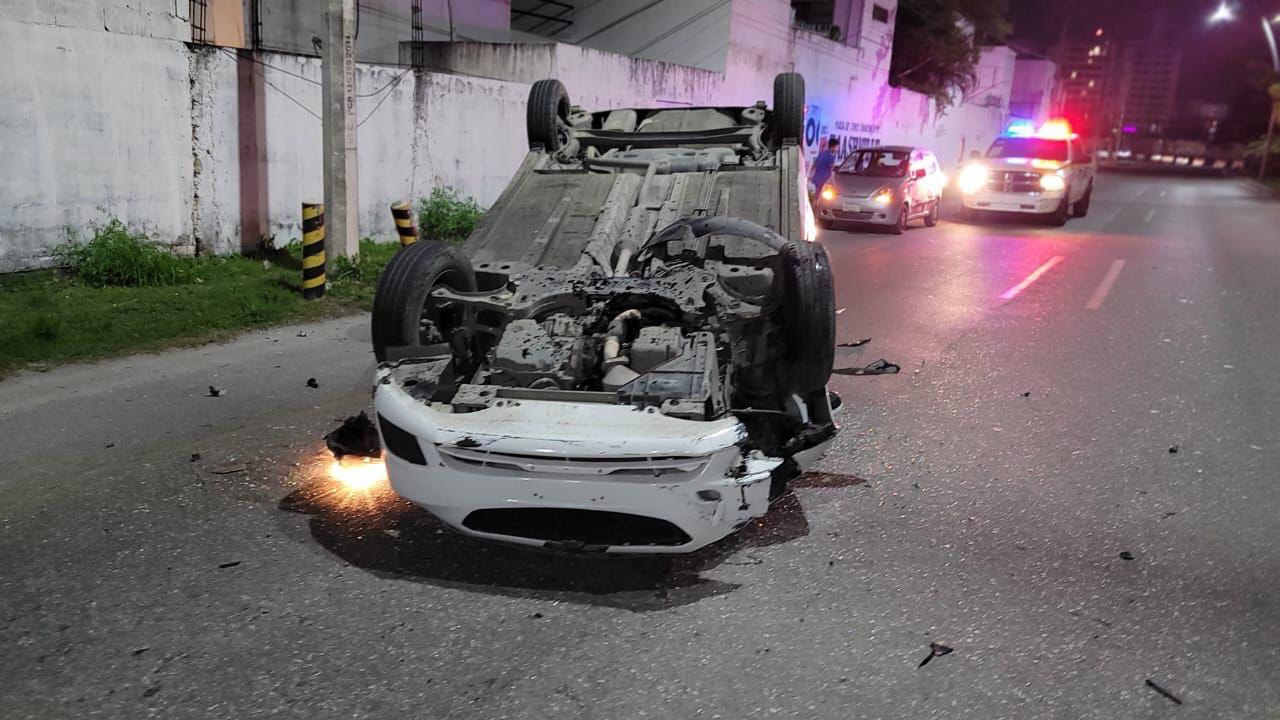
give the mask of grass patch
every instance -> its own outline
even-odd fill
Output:
[[[153,246],[138,252],[117,236],[102,245],[74,258],[66,254],[72,273],[50,270],[0,276],[0,366],[0,377],[33,363],[56,364],[204,342],[252,328],[321,318],[370,309],[379,273],[400,245],[362,241],[359,261],[338,260],[330,264],[328,295],[312,302],[301,299],[300,247],[290,246],[275,263],[240,257],[218,258],[179,258]],[[174,265],[149,257],[150,249],[164,254]],[[132,235],[135,245],[146,245],[145,240]]]
[[[419,226],[422,237],[458,244],[464,241],[474,229],[485,212],[472,197],[461,198],[452,187],[438,187],[433,189],[430,195],[420,201],[419,214]]]

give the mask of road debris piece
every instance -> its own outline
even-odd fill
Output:
[[[927,656],[919,663],[918,667],[922,667],[929,663],[934,657],[939,657],[953,652],[953,648],[934,642],[930,642],[930,654]]]
[[[219,565],[219,569],[224,569],[234,567],[239,565],[243,561],[233,561],[229,562],[223,563]]]
[[[1127,561],[1135,559],[1135,557],[1133,553],[1129,551],[1123,551],[1118,554],[1120,558]]]
[[[1021,395],[1025,398],[1029,398],[1032,392],[1028,391],[1024,391]]]
[[[313,377],[306,380],[306,386],[313,389],[319,387],[317,380]]]
[[[377,429],[363,410],[357,415],[346,418],[340,426],[324,436],[326,445],[337,459],[348,455],[364,457],[381,457],[381,447]]]
[[[837,347],[848,348],[856,348],[865,345],[871,341],[871,338],[865,338],[860,340],[852,342],[841,343],[837,344]]]
[[[218,387],[210,385],[208,389],[208,397],[219,397],[223,396],[227,391],[223,388]]]
[[[247,465],[240,463],[226,463],[212,466],[208,469],[212,474],[221,475],[232,474],[242,472],[247,470]]]
[[[1177,705],[1182,705],[1183,701],[1179,698],[1150,679],[1148,678],[1145,682],[1146,685],[1151,688]]]
[[[201,458],[201,454],[198,452],[192,452],[190,458],[190,462],[198,462]]]
[[[1179,451],[1179,446],[1176,444],[1173,445],[1168,448],[1168,452],[1171,454],[1175,454]]]
[[[900,372],[900,366],[882,359],[874,362],[864,367],[854,368],[837,368],[832,371],[835,374],[860,376],[869,375],[896,374]]]

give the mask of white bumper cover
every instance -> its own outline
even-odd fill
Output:
[[[1057,191],[1045,191],[1034,193],[1009,193],[990,191],[980,191],[962,194],[962,202],[965,207],[970,209],[1003,212],[1037,214],[1048,214],[1054,212],[1059,206],[1065,193],[1064,189]]]
[[[619,405],[514,400],[480,411],[457,414],[439,411],[408,395],[397,384],[377,384],[374,405],[379,416],[411,434],[419,444],[426,465],[415,464],[387,451],[386,464],[391,486],[401,496],[421,506],[453,528],[467,535],[526,545],[585,549],[524,531],[517,535],[468,526],[468,517],[477,511],[517,509],[551,509],[615,513],[659,520],[678,528],[681,542],[592,545],[589,549],[625,554],[684,553],[708,545],[767,512],[771,473],[782,461],[754,452],[745,455],[740,444],[746,437],[746,428],[733,417],[715,421],[690,421]]]

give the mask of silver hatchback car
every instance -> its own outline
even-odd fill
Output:
[[[831,178],[818,192],[817,209],[818,222],[824,229],[847,223],[863,223],[887,226],[897,235],[905,232],[908,222],[915,219],[923,219],[925,225],[931,227],[937,223],[942,192],[946,180],[933,153],[927,150],[908,146],[885,146],[860,149],[850,154],[834,171]]]

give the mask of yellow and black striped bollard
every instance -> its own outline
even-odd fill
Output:
[[[325,240],[324,207],[323,203],[302,203],[303,253],[302,263],[303,271],[302,293],[305,300],[315,299],[324,296],[326,289],[325,260]]]
[[[396,202],[391,207],[391,211],[402,246],[407,246],[414,243],[418,240],[418,233],[412,217],[412,205],[407,202]]]

